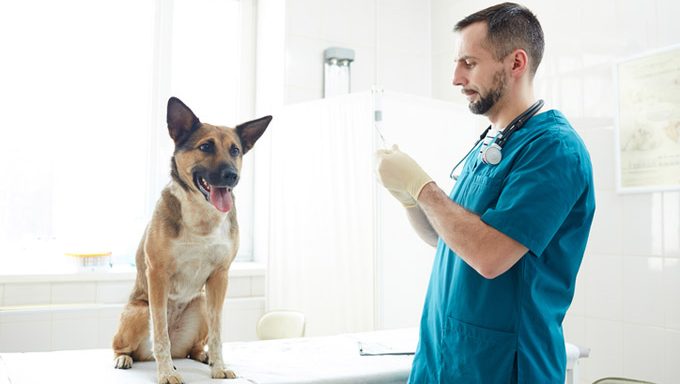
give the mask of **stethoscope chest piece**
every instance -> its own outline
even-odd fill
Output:
[[[485,148],[481,155],[481,159],[485,164],[494,165],[498,165],[502,158],[501,148],[498,144],[494,143]]]

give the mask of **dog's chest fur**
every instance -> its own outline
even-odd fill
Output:
[[[233,233],[228,214],[223,214],[192,196],[176,189],[170,191],[181,199],[182,229],[176,238],[171,241],[169,252],[174,261],[174,273],[170,281],[171,283],[168,299],[177,303],[187,303],[198,295],[206,281],[216,268],[228,266],[234,253],[235,242],[231,235]]]
[[[224,263],[230,252],[231,242],[222,235],[222,239],[212,239],[213,236],[208,237],[211,241],[204,238],[205,242],[197,242],[190,240],[173,242],[174,244],[170,252],[174,255],[176,268],[174,274],[171,279],[172,287],[169,293],[169,299],[180,303],[187,302],[191,300],[200,293],[202,287],[210,275],[219,265]]]

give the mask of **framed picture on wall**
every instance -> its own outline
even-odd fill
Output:
[[[615,67],[615,82],[617,86],[616,149],[617,191],[622,192],[642,192],[680,189],[680,45],[619,61]]]

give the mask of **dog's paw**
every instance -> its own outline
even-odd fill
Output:
[[[234,379],[237,377],[235,373],[231,370],[225,368],[221,368],[213,367],[211,370],[211,377],[215,379]]]
[[[131,357],[127,355],[119,355],[114,358],[114,367],[117,369],[127,369],[131,368],[133,361]]]
[[[159,374],[158,377],[158,383],[161,384],[183,384],[184,382],[181,376],[176,372],[170,372],[172,373],[167,373]]]

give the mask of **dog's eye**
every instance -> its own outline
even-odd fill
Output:
[[[199,150],[200,150],[207,153],[213,153],[214,151],[214,143],[212,142],[208,142],[204,143],[199,146]]]
[[[234,146],[233,145],[230,149],[230,155],[233,157],[237,157],[240,153],[240,151],[238,147]]]

